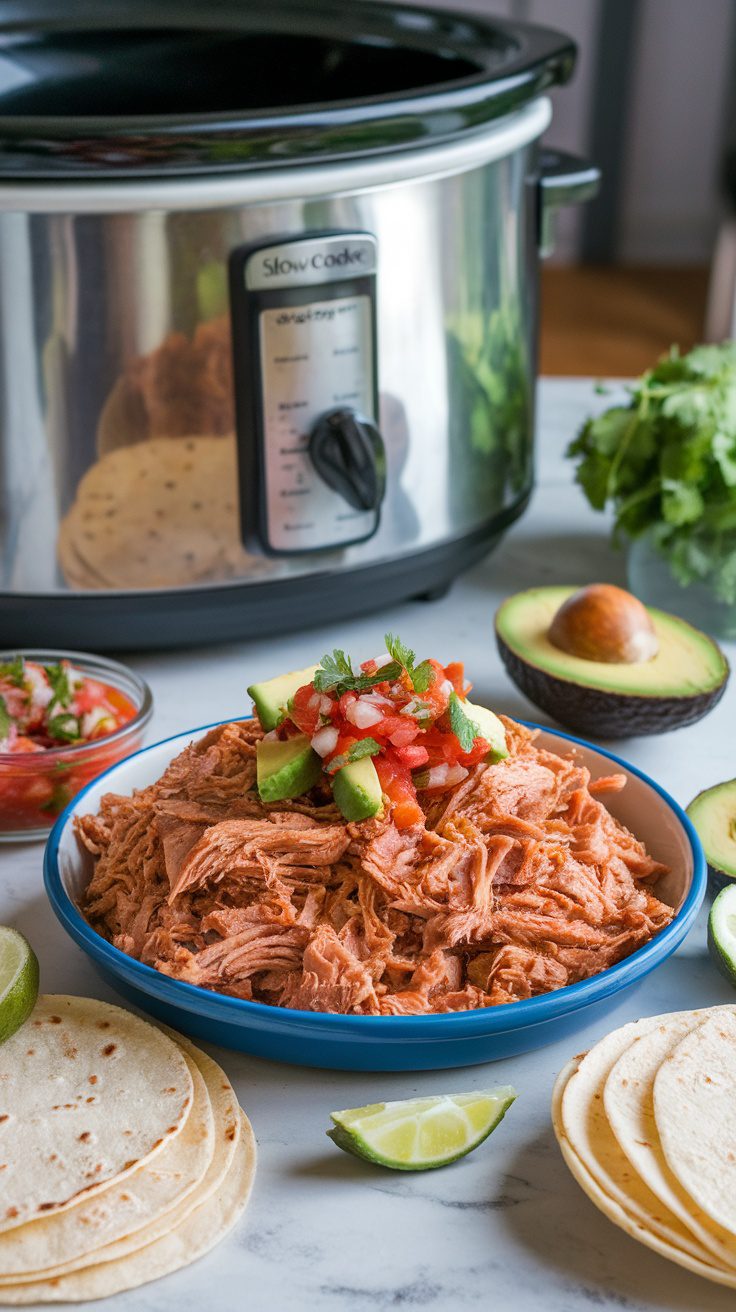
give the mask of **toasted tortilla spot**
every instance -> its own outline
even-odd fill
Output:
[[[59,1016],[54,1014],[54,1015],[49,1016],[49,1023],[54,1024],[61,1024],[63,1019]]]
[[[93,1074],[88,1077],[88,1083],[93,1085],[97,1083],[98,1079],[97,1075]]]
[[[108,1043],[102,1050],[102,1055],[107,1056],[111,1055],[116,1049],[117,1045],[114,1043]]]

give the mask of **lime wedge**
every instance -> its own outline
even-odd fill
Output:
[[[23,935],[10,927],[0,926],[0,1043],[5,1041],[20,1028],[33,1009],[38,995],[39,983],[39,966],[35,953]]]
[[[473,1150],[494,1130],[516,1097],[515,1090],[508,1085],[494,1089],[455,1095],[445,1095],[382,1103],[330,1113],[335,1126],[326,1133],[342,1149],[372,1162],[398,1170],[418,1170],[435,1169],[449,1164]]]

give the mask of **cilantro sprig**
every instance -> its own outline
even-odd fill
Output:
[[[396,680],[405,671],[408,675],[415,692],[420,695],[426,692],[434,681],[435,672],[429,660],[416,664],[415,653],[389,632],[385,637],[386,650],[392,659],[372,673],[354,672],[351,660],[342,649],[337,649],[323,656],[314,678],[315,690],[322,692],[330,692],[337,696],[348,691],[361,692],[369,690],[377,684]]]
[[[49,714],[54,707],[58,706],[63,708],[68,707],[72,699],[72,691],[67,670],[61,663],[57,663],[44,666],[52,691],[52,698],[49,704],[47,713]]]
[[[71,743],[79,741],[82,737],[80,719],[71,712],[62,712],[57,715],[49,718],[47,724],[49,736],[59,742]]]
[[[453,691],[450,695],[448,707],[448,713],[450,728],[457,738],[463,752],[468,754],[473,748],[475,738],[480,736],[480,728],[467,714],[457,693]]]
[[[587,421],[567,452],[577,463],[577,479],[593,509],[603,510],[610,504],[615,512],[614,540],[634,539],[647,532],[676,580],[685,585],[698,580],[709,586],[717,598],[728,604],[736,603],[736,342],[699,347],[683,357],[674,349],[634,383],[628,405],[618,405]]]

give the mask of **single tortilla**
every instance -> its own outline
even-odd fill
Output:
[[[703,1251],[680,1216],[669,1209],[632,1166],[612,1130],[604,1108],[604,1085],[619,1058],[647,1027],[647,1019],[629,1024],[606,1036],[586,1054],[570,1063],[566,1069],[568,1077],[560,1094],[560,1114],[562,1130],[571,1148],[605,1194],[626,1210],[633,1220],[654,1232],[665,1242],[678,1247],[698,1258]]]
[[[736,1016],[727,1009],[714,1012],[680,1041],[664,1059],[654,1079],[653,1097],[654,1117],[666,1163],[683,1188],[712,1223],[736,1236]]]
[[[175,1228],[153,1242],[118,1260],[95,1265],[69,1274],[36,1282],[3,1287],[0,1291],[0,1305],[20,1305],[38,1303],[81,1302],[104,1298],[155,1280],[188,1265],[212,1249],[233,1227],[246,1207],[255,1174],[256,1154],[255,1142],[248,1118],[241,1112],[241,1136],[231,1165],[219,1189]]]
[[[193,1081],[182,1050],[153,1026],[121,1008],[93,1000],[62,995],[41,995],[28,1022],[0,1048],[0,1167],[3,1175],[0,1202],[0,1233],[67,1208],[106,1189],[161,1152],[181,1130],[193,1102]]]
[[[661,1018],[656,1026],[630,1044],[612,1068],[605,1085],[603,1101],[606,1116],[619,1145],[633,1167],[657,1198],[719,1263],[736,1269],[736,1238],[701,1209],[673,1173],[664,1154],[653,1105],[654,1080],[663,1063],[686,1035],[695,1032],[718,1011],[730,1016],[730,1009],[725,1008],[689,1013],[679,1013]],[[687,1133],[680,1115],[675,1129],[677,1134]],[[680,1103],[688,1101],[690,1095],[681,1090]]]
[[[149,1243],[153,1232],[167,1217],[169,1228],[174,1225],[185,1200],[192,1199],[191,1209],[203,1200],[202,1185],[213,1163],[220,1126],[216,1127],[208,1084],[197,1062],[185,1051],[194,1090],[192,1106],[180,1133],[168,1141],[161,1152],[122,1181],[51,1216],[40,1218],[0,1235],[0,1286],[74,1269],[99,1259],[92,1255],[104,1249],[106,1259],[111,1248]]]
[[[564,1159],[574,1178],[598,1209],[611,1221],[627,1234],[660,1255],[695,1274],[720,1285],[736,1288],[736,1272],[706,1260],[697,1258],[665,1240],[631,1216],[627,1210],[605,1193],[569,1144],[562,1125],[560,1108],[566,1084],[575,1069],[575,1063],[571,1062],[560,1074],[554,1088],[552,1104],[552,1117],[554,1130]]]

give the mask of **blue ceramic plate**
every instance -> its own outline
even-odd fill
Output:
[[[626,789],[607,800],[612,813],[647,844],[649,851],[669,867],[669,874],[658,883],[657,894],[677,910],[672,923],[647,945],[599,975],[560,990],[512,1004],[457,1013],[406,1017],[369,1017],[297,1011],[236,999],[173,980],[119,951],[91,929],[78,910],[79,897],[91,874],[92,860],[73,833],[73,816],[95,811],[104,792],[128,793],[157,780],[173,757],[210,725],[146,748],[108,770],[76,797],[56,822],[47,844],[44,871],[47,894],[62,925],[111,985],[126,998],[155,1017],[192,1036],[275,1060],[324,1068],[359,1070],[425,1070],[477,1064],[523,1052],[556,1040],[582,1026],[614,1004],[617,993],[639,981],[674,952],[692,926],[706,891],[706,866],[700,843],[685,813],[657,783],[619,758],[569,735],[543,729],[538,745],[561,754],[573,751],[595,778],[619,769],[629,777]]]

